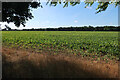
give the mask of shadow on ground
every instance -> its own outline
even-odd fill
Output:
[[[3,72],[2,74],[3,78],[91,78],[96,77],[98,78],[97,74],[95,74],[93,70],[93,72],[88,72],[84,70],[82,65],[79,65],[71,61],[72,62],[68,61],[67,61],[63,59],[56,59],[52,57],[42,58],[40,62],[39,58],[37,61],[37,59],[33,60],[27,59],[29,58],[20,59],[16,61],[9,61],[9,59],[7,59],[7,57],[3,55]],[[36,60],[36,62],[34,61]],[[45,60],[42,60],[43,59]]]
[[[71,57],[63,55],[55,55],[57,56],[50,55],[44,54],[46,53],[40,54],[31,53],[27,51],[26,51],[3,48],[2,51],[2,78],[116,78],[118,76],[117,73],[117,65],[111,65],[111,66],[107,64],[99,64],[97,63],[91,64],[91,62],[84,59],[83,60],[80,58]]]

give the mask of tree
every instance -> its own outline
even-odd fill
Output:
[[[9,31],[12,29],[7,25],[5,25],[6,29]]]
[[[28,20],[33,18],[33,17],[31,12],[33,7],[34,8],[42,7],[40,4],[40,2],[3,2],[2,5],[2,21],[5,22],[9,23],[12,22],[16,25],[15,26],[19,27],[21,23],[24,27],[27,20],[28,22]]]
[[[102,11],[105,11],[107,9],[108,5],[113,4],[114,4],[116,8],[120,3],[120,1],[118,0],[114,1],[116,0],[98,0],[98,4],[99,3],[96,9],[97,10],[99,10],[95,13],[98,13]],[[69,4],[72,6],[76,6],[74,5],[80,4],[80,0],[64,0],[63,4],[64,2],[64,6],[62,7],[68,7],[68,3]],[[55,0],[49,1],[51,0],[48,0],[47,4],[49,4],[51,6],[57,6],[58,3],[61,4],[61,0],[57,0],[55,3]],[[89,6],[92,6],[94,4],[95,0],[86,0],[84,1],[86,5],[85,8]]]
[[[31,11],[32,11],[32,8],[36,8],[41,7],[42,9],[42,6],[40,2],[3,2],[2,5],[2,21],[5,22],[9,23],[12,22],[18,27],[19,27],[21,23],[24,27],[26,22],[27,20],[28,22],[28,20],[33,18]],[[109,0],[106,0],[110,2],[100,2],[100,0],[99,0],[98,4],[99,2],[97,9],[96,7],[97,12],[95,13],[98,13],[102,11],[105,11],[110,4],[114,4],[115,6],[115,7],[119,5],[119,2],[113,2]],[[63,4],[64,3],[63,9],[64,7],[68,7],[68,3],[69,4],[73,6],[78,5],[76,4],[80,4],[80,0],[75,0],[73,3],[73,0],[69,1],[71,0],[64,0]],[[45,4],[49,4],[51,6],[57,6],[57,4],[61,4],[62,3],[61,0],[47,0],[49,1]],[[91,6],[95,3],[93,2],[89,2],[85,1],[86,7],[85,5],[85,9],[87,6]]]

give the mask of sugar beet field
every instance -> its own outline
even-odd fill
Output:
[[[33,51],[37,53],[42,54],[46,53],[52,55],[57,55],[61,54],[70,55],[80,56],[85,57],[83,56],[95,58],[97,60],[112,59],[119,60],[119,55],[120,55],[118,47],[118,32],[106,32],[98,31],[100,32],[94,31],[3,31],[2,34],[2,46],[6,46],[9,48],[17,48],[30,51]]]

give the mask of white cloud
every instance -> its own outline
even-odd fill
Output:
[[[76,20],[73,22],[77,23],[79,21]]]
[[[92,7],[85,7],[88,9],[92,9]]]
[[[109,25],[113,25],[112,21]]]
[[[14,23],[12,23],[12,22],[8,24],[7,22],[0,22],[0,28],[2,28],[2,29],[6,28],[5,25],[6,25],[13,29],[20,29],[24,28],[21,24],[20,27],[16,27]]]

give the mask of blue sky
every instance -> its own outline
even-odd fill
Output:
[[[25,29],[26,28],[55,28],[60,27],[73,26],[77,27],[86,25],[84,26],[86,26],[90,25],[95,26],[114,25],[118,25],[118,7],[116,8],[115,9],[114,5],[110,5],[107,9],[107,10],[97,14],[95,14],[96,10],[98,4],[96,3],[95,3],[90,7],[84,8],[85,6],[84,2],[81,2],[81,4],[74,6],[74,7],[70,5],[64,9],[62,3],[60,6],[60,4],[55,7],[47,5],[46,4],[45,2],[42,3],[43,7],[44,8],[33,9],[32,13],[33,13],[34,18],[31,20],[27,21]],[[13,28],[17,28],[13,25],[15,24],[13,24],[12,23],[8,25],[12,27]],[[24,27],[20,26],[20,29]]]

